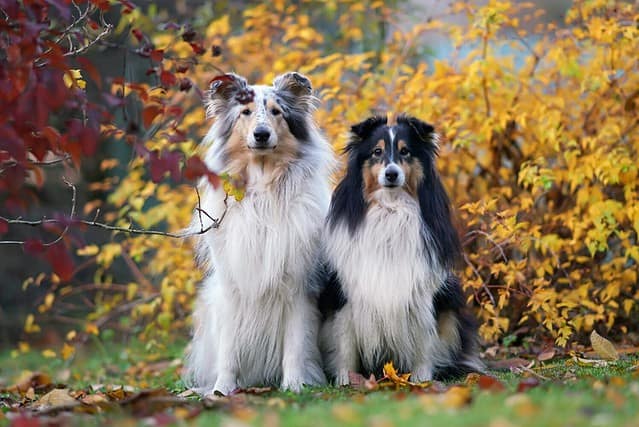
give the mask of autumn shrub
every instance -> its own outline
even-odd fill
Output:
[[[310,76],[323,103],[315,117],[338,152],[343,147],[349,126],[373,112],[408,112],[433,123],[442,136],[438,166],[456,207],[465,251],[464,264],[459,266],[470,301],[476,308],[485,342],[494,342],[522,327],[536,338],[550,337],[563,347],[596,327],[617,336],[637,330],[639,290],[637,276],[639,219],[637,161],[639,146],[639,12],[632,3],[597,0],[575,2],[566,13],[564,21],[544,23],[533,4],[492,1],[481,7],[469,2],[455,3],[447,14],[407,25],[405,16],[383,2],[362,3],[346,0],[317,5],[294,5],[280,1],[248,7],[237,24],[224,14],[201,27],[204,47],[215,46],[217,57],[207,56],[190,65],[186,77],[202,90],[220,70],[237,72],[256,82],[269,82],[279,73],[296,69]],[[110,244],[82,248],[77,255],[96,258],[95,281],[105,286],[94,295],[95,310],[89,314],[86,332],[96,333],[117,317],[125,314],[128,324],[138,325],[141,337],[158,342],[188,327],[190,308],[200,277],[189,243],[160,236],[139,236],[117,233]],[[188,224],[199,197],[191,186],[172,184],[170,168],[160,168],[151,181],[142,156],[130,161],[127,174],[115,186],[107,201],[118,210],[112,219],[121,226],[164,227],[177,232]],[[150,134],[144,145],[147,153],[160,153],[164,156],[194,154],[209,125],[196,90],[181,92],[177,81],[161,82],[127,88],[141,97],[158,96],[157,109],[145,106],[144,119],[149,127],[164,117],[158,113],[176,105],[180,108],[173,132]],[[174,69],[193,47],[158,31],[152,42]],[[125,261],[135,280],[120,284],[110,267],[115,260]],[[52,287],[56,300],[78,286],[73,281]],[[322,31],[319,22],[331,22],[331,31]]]

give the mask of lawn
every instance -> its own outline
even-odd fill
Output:
[[[474,376],[451,384],[434,384],[428,387],[401,387],[389,380],[343,388],[326,387],[309,389],[300,394],[254,389],[232,396],[203,401],[185,391],[179,377],[180,359],[184,343],[177,343],[164,348],[137,342],[127,343],[104,342],[96,340],[67,362],[35,351],[17,355],[7,350],[0,355],[0,425],[26,426],[49,425],[102,425],[151,426],[155,425],[234,426],[250,425],[281,426],[320,426],[344,425],[397,426],[414,425],[443,426],[639,426],[639,355],[626,355],[614,362],[579,360],[572,357],[555,358],[516,370],[491,370],[491,377]],[[54,389],[67,390],[50,393]]]

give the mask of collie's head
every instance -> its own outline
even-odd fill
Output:
[[[328,219],[329,226],[333,229],[341,223],[347,226],[352,235],[363,222],[369,208],[381,201],[400,197],[406,199],[411,198],[419,205],[423,223],[434,243],[442,264],[452,266],[460,253],[460,245],[456,230],[452,224],[450,202],[435,166],[438,147],[438,138],[433,126],[414,117],[400,115],[394,123],[388,123],[387,117],[375,116],[351,127],[352,136],[345,150],[348,155],[346,175],[335,190]]]
[[[290,72],[279,76],[274,80],[272,86],[256,85],[249,85],[243,77],[233,74],[227,74],[217,77],[212,80],[206,103],[207,115],[215,119],[215,123],[212,129],[229,159],[245,165],[254,160],[266,161],[273,159],[285,160],[295,158],[309,140],[313,129],[312,113],[316,106],[316,99],[312,93],[312,87],[308,78],[296,72]]]

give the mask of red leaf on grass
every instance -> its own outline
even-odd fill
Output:
[[[505,386],[497,379],[494,377],[486,375],[481,375],[478,381],[478,385],[481,390],[500,391],[505,390]]]
[[[523,378],[519,383],[517,388],[517,392],[524,392],[532,388],[536,387],[540,385],[540,380],[534,377],[529,377],[527,378]]]

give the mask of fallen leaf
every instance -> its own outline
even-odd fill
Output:
[[[441,401],[442,405],[450,409],[458,409],[464,407],[470,403],[472,398],[470,388],[463,386],[453,386],[446,391],[441,397]]]
[[[533,377],[529,377],[527,378],[523,378],[519,383],[517,387],[517,392],[520,393],[524,392],[532,388],[539,386],[540,382],[537,378]]]
[[[551,360],[555,355],[555,349],[550,349],[544,351],[537,355],[537,360],[540,361],[544,361]]]
[[[362,390],[369,390],[371,391],[376,390],[380,387],[374,375],[372,373],[368,379],[359,373],[349,372],[349,385],[354,388]]]
[[[26,371],[18,378],[15,384],[7,389],[7,391],[12,392],[18,392],[22,394],[27,392],[31,388],[35,389],[33,390],[42,389],[48,387],[52,385],[51,377],[47,374],[39,372],[32,372]]]
[[[534,415],[539,412],[539,407],[533,403],[531,398],[527,395],[522,393],[517,393],[505,399],[505,406],[508,407],[513,408],[515,412],[518,416],[525,417],[529,417]]]
[[[505,386],[496,378],[488,375],[481,375],[478,380],[477,384],[481,390],[487,390],[499,392],[505,390]]]
[[[490,369],[503,370],[509,370],[513,368],[521,367],[523,366],[530,367],[532,361],[533,365],[535,360],[531,361],[521,358],[511,358],[507,359],[492,361],[488,361],[488,366]]]
[[[580,357],[573,353],[572,355],[572,359],[566,362],[570,362],[579,366],[596,367],[607,367],[609,363],[608,361],[599,359],[588,359]]]
[[[31,405],[31,407],[38,410],[68,408],[79,405],[80,403],[70,395],[68,389],[54,389],[47,393]]]
[[[605,338],[601,336],[594,330],[593,330],[590,336],[591,345],[599,357],[606,360],[618,360],[619,356],[614,346],[610,341]]]

